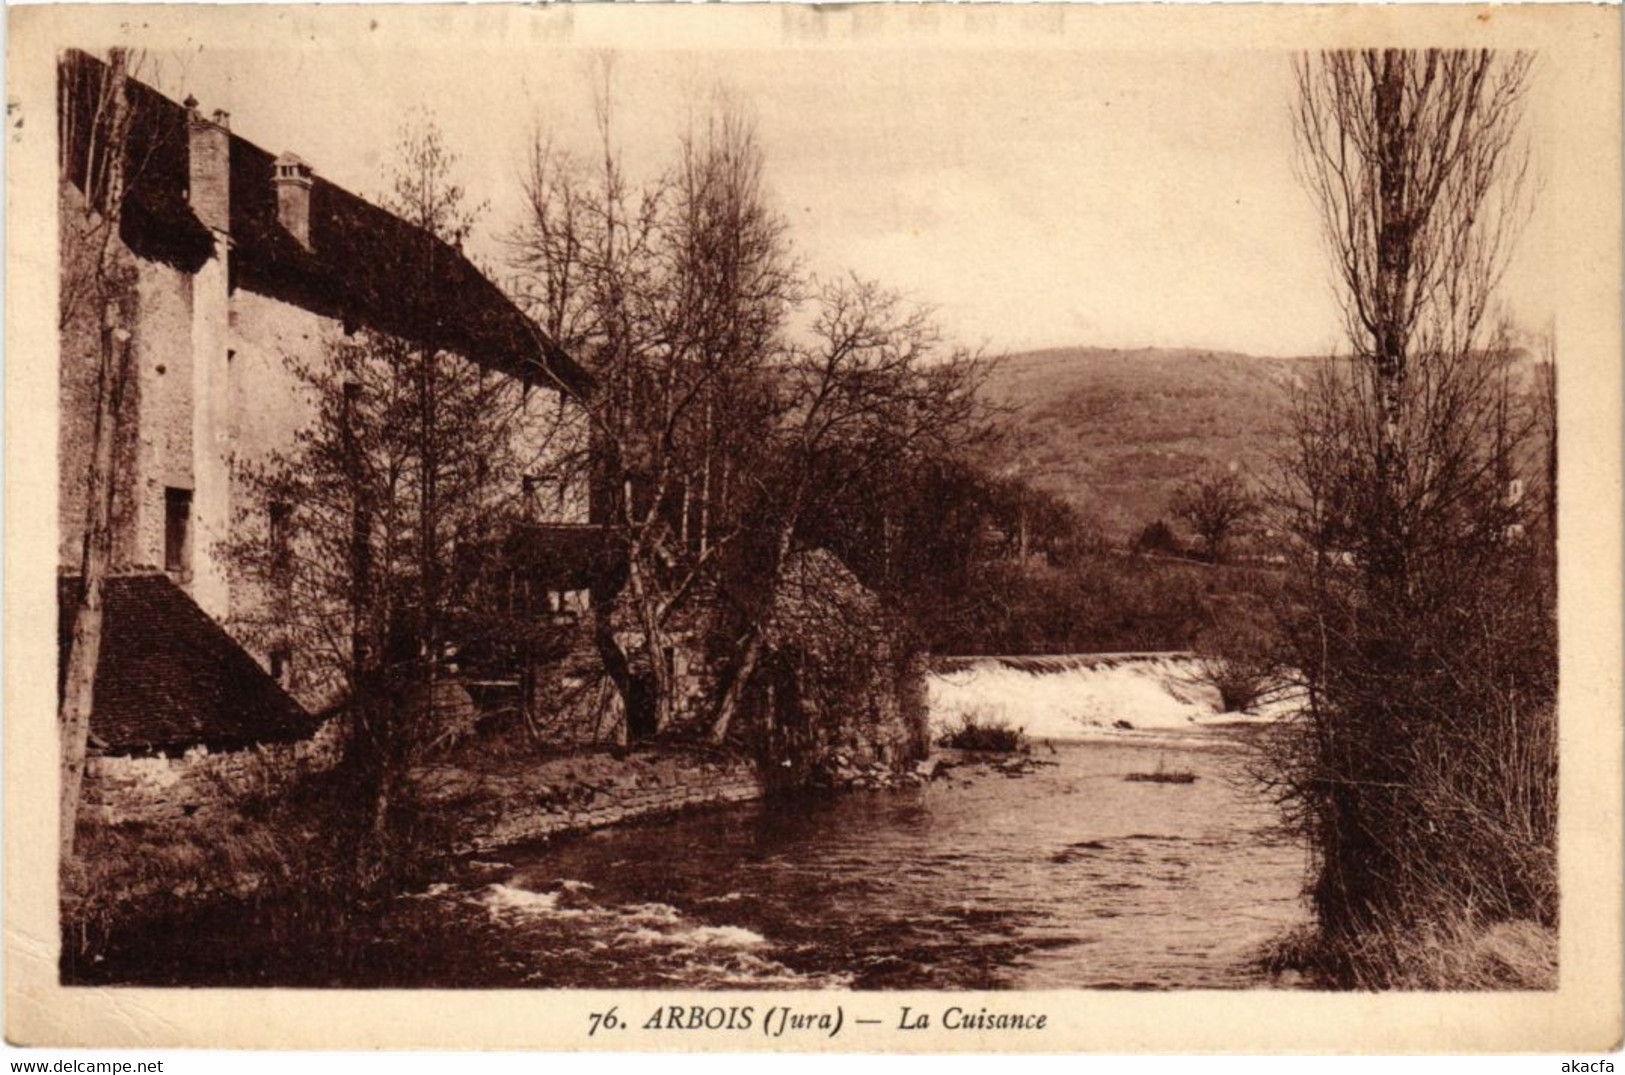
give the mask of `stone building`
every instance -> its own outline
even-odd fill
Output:
[[[129,369],[114,452],[113,570],[92,724],[93,751],[178,757],[196,749],[228,752],[275,747],[314,733],[308,711],[325,701],[300,678],[301,654],[252,641],[236,625],[264,597],[234,570],[222,547],[242,527],[273,536],[277,519],[245,517],[245,473],[294,442],[315,408],[291,366],[324,362],[335,342],[363,330],[456,355],[524,386],[520,438],[531,425],[553,427],[591,387],[591,378],[455,247],[327,180],[297,153],[263,149],[231,131],[229,116],[128,81],[127,192],[113,254],[124,280],[119,321],[129,331]],[[558,473],[527,475],[511,492],[520,518],[501,551],[505,572],[486,596],[515,626],[508,638],[459,648],[451,671],[462,712],[522,711],[539,737],[565,748],[621,743],[651,732],[640,700],[649,660],[667,661],[680,687],[679,718],[693,723],[707,710],[738,634],[725,588],[708,585],[674,633],[669,653],[641,653],[632,637],[623,640],[634,668],[628,705],[610,687],[592,637],[597,616],[612,616],[626,567],[600,524],[606,499]],[[746,726],[763,732],[769,760],[795,755],[808,765],[833,754],[896,766],[919,753],[919,723],[907,700],[915,678],[878,602],[832,554],[815,551],[799,555],[784,576],[768,657],[750,694]],[[63,323],[60,354],[59,551],[65,624],[84,542],[86,481],[94,437],[101,310],[75,298],[72,277],[98,241],[83,207],[94,180],[91,113],[107,68],[92,56],[71,51],[61,61]],[[581,440],[557,445],[561,455],[591,456]]]
[[[898,770],[912,765],[930,752],[923,675],[917,648],[910,646],[899,622],[836,555],[818,547],[793,554],[783,569],[775,592],[764,660],[747,699],[746,719],[752,722],[773,781],[793,785],[821,782],[840,772],[870,768]]]
[[[275,519],[242,520],[244,469],[291,445],[313,411],[289,364],[321,362],[334,342],[363,329],[450,353],[523,383],[525,415],[556,424],[572,393],[586,388],[589,377],[456,248],[322,177],[318,170],[292,152],[274,153],[232,133],[229,114],[174,101],[134,79],[126,83],[131,123],[125,156],[126,193],[112,260],[123,279],[119,321],[128,332],[128,370],[114,455],[113,574],[144,579],[111,591],[142,599],[111,601],[103,637],[165,627],[130,618],[137,607],[168,609],[164,623],[186,618],[185,606],[228,630],[238,607],[253,599],[220,550],[237,526],[276,527]],[[86,484],[94,438],[101,311],[75,288],[75,275],[95,252],[97,218],[82,211],[96,175],[93,114],[107,68],[88,54],[69,51],[59,63],[63,309],[60,361],[59,563],[65,578],[79,571],[84,536]],[[222,650],[223,633],[200,651],[149,652],[149,660],[191,660],[194,680],[242,680],[262,713],[284,710],[264,685],[245,682],[260,673],[279,692],[299,654],[255,652],[247,662]],[[103,654],[97,698],[118,698],[125,710],[168,705],[148,680],[101,682],[129,674],[128,666]],[[539,523],[585,523],[585,495],[560,486],[548,493]],[[109,731],[101,705],[91,719],[93,735]],[[286,722],[267,718],[269,739],[287,731]]]

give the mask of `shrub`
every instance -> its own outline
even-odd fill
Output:
[[[1281,688],[1284,678],[1282,664],[1271,639],[1262,632],[1245,624],[1227,623],[1203,634],[1197,644],[1199,658],[1193,679],[1198,683],[1215,688],[1219,692],[1223,713],[1239,713],[1249,711],[1264,697]]]
[[[963,714],[955,725],[944,732],[938,739],[939,746],[965,750],[1011,753],[1026,749],[1027,743],[1023,729],[1011,726],[1004,720],[977,714]]]
[[[1182,544],[1170,525],[1164,519],[1158,519],[1144,526],[1134,539],[1132,545],[1133,551],[1140,554],[1153,553],[1172,555],[1182,555],[1184,551]]]

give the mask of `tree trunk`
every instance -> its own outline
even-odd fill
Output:
[[[761,622],[753,625],[744,649],[736,666],[735,673],[719,701],[708,737],[710,744],[719,745],[724,742],[766,645],[767,622],[770,621],[779,585],[779,575],[788,556],[794,532],[794,521],[782,525],[778,535],[766,593],[767,610]]]
[[[1375,387],[1380,425],[1375,463],[1378,503],[1374,505],[1378,539],[1372,566],[1381,584],[1396,593],[1402,590],[1405,560],[1403,522],[1398,516],[1405,465],[1401,433],[1404,388],[1407,375],[1406,294],[1412,268],[1414,229],[1407,197],[1407,131],[1403,115],[1406,63],[1395,53],[1384,53],[1373,88],[1373,105],[1378,144],[1377,278],[1375,282]]]
[[[721,698],[708,737],[710,744],[718,746],[725,742],[730,727],[743,700],[744,694],[759,662],[765,646],[765,636],[761,629],[752,631],[736,668],[735,674]]]
[[[595,620],[593,634],[594,644],[605,672],[622,700],[623,712],[629,712],[632,691],[630,661],[615,635],[610,616],[610,609],[607,603],[594,611]]]

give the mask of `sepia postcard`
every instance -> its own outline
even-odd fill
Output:
[[[1594,1052],[1619,1047],[1621,1016],[1621,9],[1611,6],[756,5],[46,6],[10,8],[7,92],[5,886],[6,1039],[33,1046],[900,1052]]]

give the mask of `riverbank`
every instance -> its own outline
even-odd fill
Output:
[[[806,989],[1247,988],[1270,984],[1252,961],[1260,945],[1301,923],[1301,850],[1279,834],[1267,804],[1238,791],[1236,751],[1182,745],[1171,735],[1159,749],[1140,743],[1038,744],[1029,755],[940,754],[933,779],[904,779],[891,788],[746,801],[652,815],[456,857],[393,897],[355,909],[341,938],[275,934],[220,915],[159,924],[130,937],[81,977],[86,984],[336,986],[366,988],[727,988]],[[1124,778],[1162,762],[1200,775],[1189,785],[1138,783]]]
[[[519,758],[474,765],[435,764],[421,767],[412,776],[413,799],[424,809],[453,821],[456,852],[472,852],[540,840],[566,832],[590,830],[642,817],[762,798],[767,788],[753,761],[734,754],[696,749],[656,748],[629,754],[585,753],[545,759]]]
[[[659,746],[546,755],[519,744],[469,743],[412,773],[404,807],[412,813],[425,879],[449,861],[501,857],[511,848],[550,846],[579,834],[604,832],[627,823],[662,825],[693,812],[716,816],[762,799],[775,787],[753,758],[692,746]],[[341,904],[343,863],[332,861],[344,838],[331,830],[347,792],[341,779],[323,775],[307,781],[287,796],[204,817],[173,811],[120,824],[92,823],[88,837],[95,869],[70,875],[64,907],[64,945],[90,955],[103,937],[149,922],[187,923],[190,916],[259,914],[279,904],[320,903],[327,888]],[[1198,689],[1184,695],[1188,656],[983,659],[932,673],[928,682],[933,722],[939,729],[963,710],[953,700],[1008,692],[1008,705],[1035,705],[1039,730],[1062,731],[1066,739],[1161,751],[1211,750],[1235,745]],[[829,746],[799,775],[807,789],[868,802],[873,792],[893,792],[873,801],[908,802],[914,794],[979,796],[973,787],[1004,778],[1042,776],[1056,768],[1057,748],[1028,727],[1029,747],[1013,754],[936,748],[925,761],[885,761],[884,752]],[[1089,725],[1071,718],[1059,729],[1045,727],[1062,710],[1040,705],[1045,692],[1074,706],[1128,706],[1133,718]],[[818,814],[828,808],[804,801],[792,810],[762,813]]]
[[[160,787],[152,809],[126,802],[118,812],[87,810],[85,854],[64,876],[64,932],[86,938],[133,917],[169,916],[204,903],[272,899],[343,867],[329,853],[341,841],[331,829],[345,813],[343,780],[316,774],[279,792],[208,803],[206,810],[176,799],[174,787]],[[770,782],[750,758],[692,747],[645,747],[639,750],[538,754],[531,750],[486,749],[475,743],[451,757],[421,766],[411,775],[411,808],[433,823],[436,855],[463,855],[689,810],[753,801],[767,794]],[[1027,706],[1029,739],[1044,736],[1167,745],[1170,726],[1191,733],[1191,743],[1212,742],[1213,701],[1188,684],[1189,655],[1105,655],[1096,657],[951,659],[926,680],[935,730],[968,709],[980,712],[991,697],[1009,710]],[[1037,762],[937,748],[927,761],[887,765],[864,749],[833,749],[805,774],[810,788],[841,792],[925,786],[957,767],[987,765],[1008,776],[1032,769]],[[1072,719],[1079,706],[1102,711],[1094,724]],[[1132,719],[1104,720],[1109,712],[1127,712]]]

